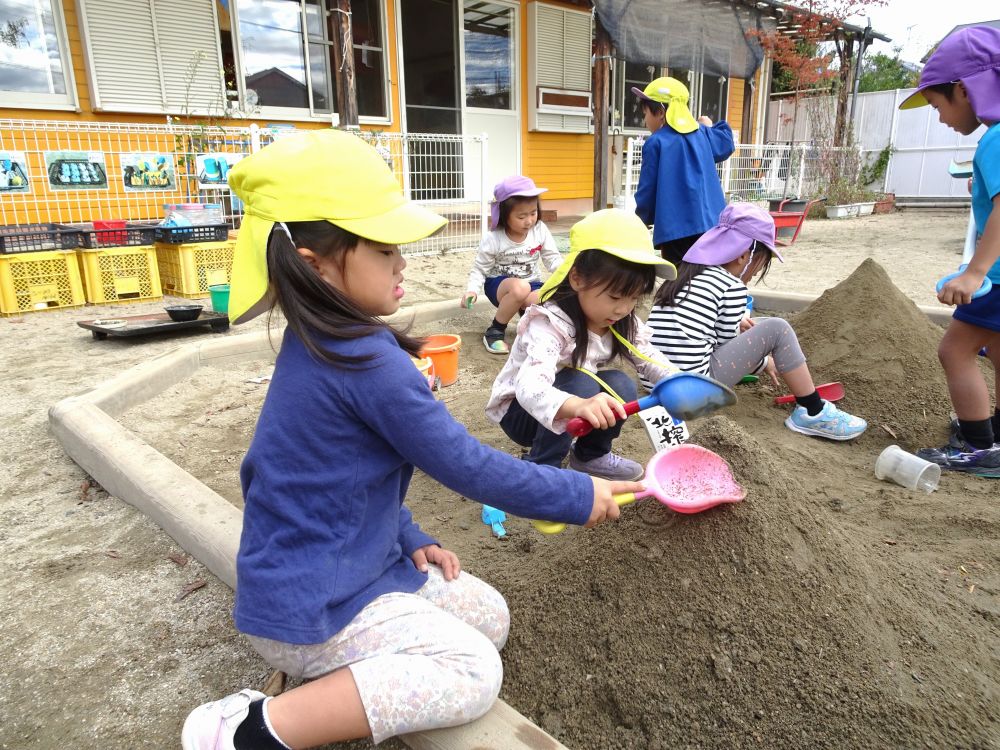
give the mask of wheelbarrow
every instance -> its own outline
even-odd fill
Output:
[[[793,199],[779,201],[777,210],[769,210],[770,214],[774,220],[776,232],[776,244],[786,246],[794,243],[811,208],[815,204],[825,202],[826,198],[823,197],[805,202],[801,210],[793,211],[785,210],[786,204],[793,203],[796,209],[802,206],[802,201],[797,201]]]

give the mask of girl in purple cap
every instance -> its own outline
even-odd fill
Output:
[[[943,365],[957,419],[952,422],[950,439],[943,447],[918,450],[918,455],[947,469],[988,477],[1000,478],[1000,409],[990,413],[990,398],[986,382],[978,366],[977,355],[983,348],[994,369],[996,392],[1000,394],[1000,212],[1000,59],[1000,29],[984,26],[961,29],[942,41],[922,71],[917,92],[902,102],[901,110],[930,104],[938,112],[940,121],[963,135],[970,135],[982,125],[987,126],[973,158],[972,207],[978,238],[975,252],[962,273],[944,284],[937,297],[942,303],[957,306],[937,353]],[[992,291],[973,300],[971,295],[982,285],[985,277],[993,283]]]
[[[495,186],[491,209],[490,230],[482,240],[467,282],[467,290],[460,300],[460,306],[468,308],[476,301],[479,289],[483,289],[491,303],[498,309],[483,337],[483,345],[492,354],[504,355],[509,353],[509,347],[504,340],[508,323],[516,312],[538,302],[537,290],[541,287],[540,260],[551,273],[559,266],[562,260],[550,231],[540,219],[541,210],[538,196],[548,189],[540,188],[528,177],[516,175],[504,179]]]
[[[704,374],[732,387],[746,375],[764,371],[778,384],[779,375],[795,396],[797,405],[784,424],[793,431],[840,441],[851,440],[864,433],[868,423],[847,413],[819,397],[793,328],[781,318],[750,319],[747,315],[747,286],[750,279],[765,277],[773,257],[783,260],[774,246],[775,228],[771,215],[751,203],[737,203],[725,207],[716,226],[700,237],[686,253],[676,279],[659,287],[647,324],[653,331],[652,344],[681,370]]]

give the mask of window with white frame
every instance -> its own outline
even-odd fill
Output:
[[[125,16],[121,0],[77,0],[78,17],[90,87],[90,101],[95,111],[191,115],[219,114],[225,109],[225,102],[214,0],[130,0]]]
[[[465,94],[466,106],[471,107],[510,110],[514,107],[511,95],[515,68],[514,59],[514,32],[515,12],[512,7],[478,0],[464,0],[464,22]]]
[[[616,59],[614,63],[614,109],[612,121],[613,127],[632,132],[646,132],[642,107],[640,98],[631,91],[633,87],[643,90],[650,81],[662,74],[662,69],[655,66],[647,65]]]
[[[69,55],[66,45],[66,31],[59,0],[0,0],[0,100],[5,106],[72,109],[76,107],[76,95]]]
[[[331,26],[340,27],[337,18],[332,25],[328,17],[331,4],[324,0],[235,0],[232,7],[236,52],[236,77],[241,81],[247,105],[271,116],[326,116],[336,111],[336,78],[331,66]],[[354,49],[355,79],[359,116],[387,119],[385,50],[381,0],[355,0],[352,4],[351,24]]]
[[[721,119],[726,119],[728,113],[729,81],[727,77],[706,73],[699,73],[684,69],[670,69],[638,64],[616,59],[613,82],[613,99],[615,106],[613,126],[628,132],[645,132],[643,114],[638,97],[631,92],[632,86],[642,89],[654,78],[668,75],[684,83],[689,91],[689,107],[695,117],[706,115],[716,122]]]
[[[534,1],[528,5],[528,74],[529,130],[540,131],[588,133],[591,127],[591,63],[593,30],[590,12],[556,6]]]

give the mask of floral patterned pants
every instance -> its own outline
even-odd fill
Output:
[[[430,564],[427,583],[414,594],[394,593],[380,596],[365,607],[347,626],[323,644],[297,645],[248,635],[250,642],[271,666],[297,678],[317,678],[345,666],[350,668],[360,694],[375,744],[391,736],[466,723],[484,714],[495,703],[502,681],[502,666],[498,651],[505,643],[509,627],[509,612],[502,595],[483,581],[463,571],[454,581],[445,581],[439,568]]]

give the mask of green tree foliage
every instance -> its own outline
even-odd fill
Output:
[[[863,93],[913,87],[917,84],[918,72],[909,69],[899,57],[900,48],[894,48],[892,56],[882,53],[877,53],[866,55],[863,60],[859,91]]]

